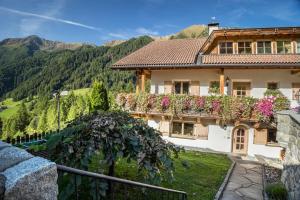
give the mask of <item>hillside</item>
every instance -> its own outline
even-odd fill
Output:
[[[153,40],[147,36],[131,39],[118,45],[112,47],[83,45],[73,50],[66,49],[66,44],[63,49],[57,49],[58,43],[45,40],[36,36],[32,36],[22,39],[9,39],[5,40],[0,43],[0,98],[11,97],[16,100],[39,94],[49,94],[57,89],[66,90],[75,89],[85,87],[90,87],[91,83],[94,79],[101,79],[110,90],[132,90],[134,82],[134,74],[131,72],[119,72],[111,70],[109,67],[115,61],[142,47]]]
[[[208,35],[208,27],[205,25],[192,25],[175,34],[171,36],[170,35],[170,39],[190,38],[198,38],[207,37]]]

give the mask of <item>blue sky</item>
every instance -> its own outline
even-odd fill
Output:
[[[34,34],[48,39],[69,42],[82,42],[91,43],[99,45],[106,41],[117,39],[125,39],[141,35],[154,35],[161,36],[175,33],[188,26],[195,24],[206,24],[211,21],[211,17],[216,17],[217,21],[224,27],[250,27],[283,26],[300,26],[300,0],[212,0],[208,1],[196,0],[97,0],[0,0],[0,40],[9,37],[21,37]]]

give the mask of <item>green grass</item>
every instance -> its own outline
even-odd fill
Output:
[[[189,200],[199,200],[197,199],[205,200],[214,199],[215,195],[223,181],[232,162],[224,155],[191,151],[187,151],[182,153],[181,152],[179,159],[175,159],[175,164],[174,181],[170,183],[168,182],[163,182],[160,186],[173,189],[180,190],[187,192]],[[137,181],[143,182],[143,179],[137,175],[137,165],[133,162],[128,164],[125,160],[120,160],[116,166],[116,176],[122,178]],[[95,156],[89,170],[96,171],[98,165],[97,158]]]
[[[13,101],[12,97],[7,99],[1,102],[0,103],[0,104],[4,103],[2,104],[6,106],[9,107],[1,112],[0,113],[0,118],[6,119],[14,115],[17,111],[21,103],[21,101]]]
[[[91,90],[91,88],[83,88],[79,89],[73,90],[74,94],[77,95],[84,95],[88,94]]]

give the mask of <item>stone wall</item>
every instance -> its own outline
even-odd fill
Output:
[[[288,191],[289,195],[289,199],[296,200],[300,200],[300,115],[295,113],[294,111],[285,111],[277,113],[277,117],[278,124],[277,127],[277,139],[281,146],[286,148],[286,152],[284,161],[283,166],[283,171],[281,179]]]
[[[57,173],[56,164],[45,159],[40,157],[35,157],[24,150],[18,148],[6,143],[0,141],[0,200],[16,200],[20,199],[25,200],[56,200],[58,194],[57,177]]]

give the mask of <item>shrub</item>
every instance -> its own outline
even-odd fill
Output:
[[[274,183],[276,184],[271,184],[267,185],[266,190],[265,188],[267,195],[268,195],[270,199],[275,200],[286,200],[288,195],[287,192],[286,188],[285,187],[282,183]]]

